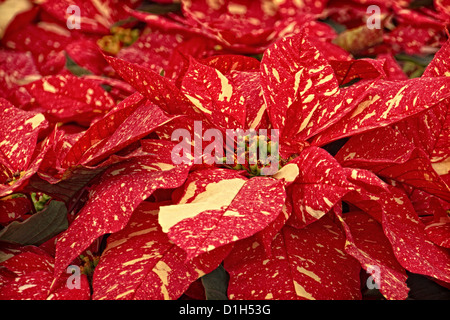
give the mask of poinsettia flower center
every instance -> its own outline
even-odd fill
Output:
[[[267,175],[266,171],[276,167],[276,171],[281,168],[280,164],[281,164],[279,153],[279,148],[278,141],[272,140],[265,135],[250,135],[245,137],[242,139],[238,140],[237,147],[233,155],[234,164],[230,164],[229,157],[223,157],[223,163],[225,166],[234,170],[245,170],[252,176],[260,176]]]
[[[99,262],[100,258],[100,257],[95,255],[91,256],[88,256],[80,255],[80,259],[82,260],[82,264],[80,268],[81,273],[86,275],[87,276],[89,280],[91,280],[94,273],[94,271]]]
[[[11,186],[12,185],[17,181],[24,176],[25,172],[26,171],[18,171],[14,173],[13,173],[11,177],[7,178],[4,184]]]
[[[122,47],[126,47],[131,45],[138,39],[139,35],[139,29],[128,29],[118,26],[114,26],[111,30],[111,35],[107,35],[103,37],[97,41],[98,46],[105,52],[115,55],[120,51]]]
[[[44,209],[48,204],[51,199],[51,197],[43,193],[36,193],[34,192],[29,195],[31,195],[31,199],[32,201],[36,212],[38,212]]]

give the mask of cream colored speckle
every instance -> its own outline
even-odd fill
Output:
[[[41,124],[45,119],[44,115],[40,113],[38,114],[37,114],[33,117],[25,121],[25,124],[31,124],[33,130]]]
[[[274,176],[273,174],[273,178],[281,180],[281,179],[285,179],[286,182],[293,182],[298,177],[299,173],[299,169],[297,165],[292,163],[286,165],[279,170]]]
[[[42,86],[43,84],[43,90],[47,92],[54,93],[58,92],[57,91],[55,87],[49,83],[47,82],[49,81],[44,80]]]
[[[216,183],[211,183],[207,185],[206,190],[202,193],[198,194],[196,198],[190,203],[165,206],[161,206],[159,214],[159,224],[161,225],[163,232],[168,232],[172,226],[187,218],[194,217],[204,211],[209,210],[217,210],[229,205],[246,181],[243,179],[230,179],[226,180],[223,180]]]
[[[304,287],[299,284],[299,283],[294,280],[294,286],[296,294],[301,297],[305,298],[309,300],[315,300],[310,293],[307,292]]]

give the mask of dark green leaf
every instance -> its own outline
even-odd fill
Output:
[[[159,4],[153,3],[149,4],[143,4],[136,10],[146,12],[159,15],[166,14],[168,13],[181,11],[181,4],[179,3],[167,4]]]
[[[65,64],[66,69],[70,71],[73,75],[80,77],[81,76],[87,75],[91,75],[93,73],[88,70],[81,67],[73,60],[66,54],[66,66]]]
[[[229,276],[221,264],[220,266],[210,273],[205,275],[201,279],[202,283],[204,287],[207,300],[228,300],[227,294],[227,290],[228,286]]]
[[[428,6],[432,6],[433,4],[433,0],[414,0],[409,4],[409,8],[414,9],[415,9]]]
[[[130,23],[134,23],[138,21],[136,18],[132,17],[128,17],[128,18],[121,20],[118,21],[114,23],[111,27],[111,29],[115,27],[118,27],[129,24]]]
[[[408,273],[407,285],[410,289],[408,300],[450,300],[450,289],[444,287],[440,285],[434,281],[422,275],[412,273]]]
[[[327,19],[323,21],[322,22],[327,24],[333,28],[338,34],[343,32],[347,29],[345,25],[340,24],[337,22],[331,19]]]
[[[67,210],[63,202],[57,201],[52,201],[45,209],[33,215],[25,221],[21,222],[14,221],[0,232],[0,240],[16,243],[23,245],[39,245],[47,241],[66,229],[68,228],[67,214]]]
[[[65,202],[70,208],[73,204],[70,202],[75,199],[87,184],[99,174],[106,170],[106,167],[101,167],[93,169],[85,168],[82,166],[75,166],[70,168],[64,173],[64,177],[57,183],[50,183],[42,179],[37,175],[33,176],[30,180],[28,185],[26,191],[31,192],[42,192],[54,198]]]

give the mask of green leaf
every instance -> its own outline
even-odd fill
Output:
[[[414,0],[409,4],[409,8],[411,9],[415,9],[428,6],[432,6],[433,4],[433,0]]]
[[[342,33],[343,32],[347,29],[345,25],[340,24],[337,22],[331,19],[328,18],[322,21],[322,22],[327,24],[333,28],[336,32],[338,34]]]
[[[167,4],[162,4],[152,3],[150,4],[144,4],[137,8],[138,11],[142,11],[145,12],[160,15],[162,15],[174,12],[180,12],[181,10],[181,4],[179,3]]]
[[[115,27],[119,27],[130,23],[134,23],[138,21],[136,18],[132,17],[128,17],[128,18],[121,20],[118,21],[114,23],[111,27],[111,29]]]
[[[86,75],[90,75],[93,73],[88,70],[79,66],[74,60],[70,58],[68,54],[66,54],[66,66],[65,64],[66,69],[70,71],[73,75],[80,77]]]
[[[33,215],[25,221],[21,222],[14,221],[0,232],[0,240],[16,243],[23,245],[39,245],[47,241],[66,229],[68,228],[67,214],[67,210],[63,202],[57,201],[51,201],[49,205],[41,211]]]
[[[228,286],[229,276],[221,264],[219,267],[214,270],[210,273],[205,275],[201,278],[202,283],[205,290],[206,298],[208,300],[228,300],[227,291]]]
[[[398,54],[394,56],[397,61],[411,62],[418,66],[425,67],[429,65],[432,60],[434,56],[434,55],[421,56],[413,55],[402,54]]]
[[[66,170],[62,179],[56,183],[50,183],[36,175],[29,180],[29,184],[26,188],[26,191],[31,192],[42,192],[54,198],[65,202],[69,206],[69,212],[74,203],[70,201],[78,196],[89,182],[97,176],[106,170],[106,167],[101,167],[93,169],[82,167],[84,166],[73,166]]]

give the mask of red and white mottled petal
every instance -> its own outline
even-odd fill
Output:
[[[421,54],[427,53],[427,51],[423,49],[426,48],[428,44],[432,43],[437,33],[441,30],[442,26],[437,27],[435,26],[423,26],[411,25],[409,21],[398,26],[393,30],[384,36],[384,43],[390,47],[397,48],[397,50],[402,51],[410,55]]]
[[[40,253],[32,252],[24,252],[14,256],[3,262],[2,265],[19,276],[22,276],[35,271],[39,271],[52,272],[54,267],[53,262],[53,258],[49,255],[42,251]]]
[[[246,128],[251,128],[256,130],[260,128],[263,129],[271,127],[265,102],[263,98],[263,92],[260,83],[260,76],[259,72],[232,72],[230,75],[233,83],[235,84],[236,88],[245,99],[246,117]]]
[[[192,33],[203,34],[202,30],[197,27],[192,27],[186,26],[181,24],[176,21],[170,20],[163,16],[146,12],[135,10],[125,7],[126,12],[130,15],[139,20],[145,22],[149,26],[156,29],[159,29],[175,31],[182,33]]]
[[[401,185],[402,189],[407,193],[410,200],[416,212],[422,219],[426,224],[434,219],[438,220],[442,217],[447,217],[447,210],[450,210],[450,202],[444,200],[438,197],[425,192],[421,190],[410,187],[405,185]]]
[[[444,175],[450,172],[450,167],[449,163],[450,155],[450,125],[449,98],[429,109],[429,110],[395,124],[395,128],[415,145],[423,149],[429,156],[433,167],[439,175]],[[450,43],[448,40],[437,53],[424,72],[423,77],[445,77],[450,78],[450,66],[447,58],[450,53]]]
[[[144,100],[143,103],[138,106],[117,128],[104,142],[101,146],[92,148],[85,153],[80,161],[89,165],[97,164],[102,160],[131,144],[143,138],[160,126],[172,120],[175,116],[170,116],[165,113],[157,106]]]
[[[447,41],[440,49],[435,55],[433,59],[427,66],[423,74],[423,77],[433,77],[446,76],[450,76],[450,64],[447,58],[450,53],[450,41]]]
[[[226,55],[212,56],[200,60],[201,63],[216,69],[225,75],[229,75],[233,71],[259,71],[260,67],[260,61],[252,57],[241,55],[228,54]]]
[[[261,231],[255,234],[254,236],[264,247],[267,255],[270,256],[272,253],[271,249],[272,243],[275,237],[287,222],[290,218],[293,210],[291,201],[289,195],[287,195],[286,202],[283,206],[278,216],[274,221]]]
[[[110,112],[97,122],[93,123],[73,145],[61,161],[63,167],[67,167],[71,165],[78,164],[85,152],[91,148],[98,145],[100,140],[107,140],[123,122],[130,115],[143,103],[144,99],[140,93],[134,93],[113,108]]]
[[[430,223],[425,226],[425,230],[427,237],[437,245],[446,248],[450,248],[450,217],[441,217],[435,222]]]
[[[236,90],[236,86],[223,74],[217,69],[202,64],[191,58],[189,67],[183,79],[182,86],[182,92],[200,112],[204,114],[211,122],[224,129],[244,127],[245,117],[245,99],[242,93]]]
[[[36,80],[41,77],[36,67],[31,54],[23,52],[18,52],[10,50],[0,50],[0,97],[7,99],[20,86]]]
[[[171,160],[170,150],[175,145],[170,142],[156,141],[148,143],[146,151],[154,155],[150,156],[137,157],[109,167],[102,175],[98,183],[91,188],[88,201],[70,226],[58,239],[55,262],[55,277],[59,276],[66,266],[96,239],[103,234],[120,231],[126,225],[132,213],[140,203],[151,195],[157,188],[175,188],[181,185],[186,179],[189,169],[188,165],[174,166]],[[80,234],[86,235],[82,238],[78,237]]]
[[[116,22],[120,20],[125,19],[129,16],[126,12],[126,8],[135,8],[142,2],[140,1],[127,0],[123,1],[107,0],[103,1],[77,0],[74,1],[70,0],[48,0],[40,4],[43,10],[54,17],[56,19],[65,24],[74,12],[75,11],[68,11],[67,8],[72,5],[76,5],[81,9],[80,16],[80,29],[85,32],[89,33],[108,34],[111,26]]]
[[[26,169],[22,171],[19,178],[9,185],[0,185],[0,197],[5,195],[9,195],[14,192],[18,192],[23,191],[22,188],[25,187],[30,180],[38,171],[43,161],[46,154],[53,144],[55,135],[54,132],[57,130],[55,129],[48,137],[37,145],[34,151],[34,157],[32,161]]]
[[[361,299],[359,279],[360,266],[357,260],[345,253],[344,249],[345,241],[345,235],[337,225],[326,216],[302,229],[298,229],[286,226],[277,234],[272,244],[272,255],[268,258],[263,247],[253,238],[246,239],[235,244],[235,248],[225,260],[224,267],[230,275],[228,294],[230,299],[242,300],[328,300],[332,299],[343,300]]]
[[[333,157],[323,149],[316,147],[309,147],[302,151],[300,155],[280,170],[274,177],[280,178],[280,172],[287,171],[287,166],[291,167],[293,172],[298,172],[297,176],[291,186],[292,190],[293,212],[297,217],[295,226],[300,228],[315,221],[323,216],[346,194],[354,188],[347,178],[343,169]]]
[[[84,124],[90,124],[90,121],[105,114],[115,106],[115,102],[109,94],[100,86],[94,82],[87,79],[79,78],[69,74],[64,75],[48,76],[24,86],[34,99],[32,105],[33,108],[39,110],[44,113],[51,119],[55,121],[69,122],[74,121]]]
[[[188,253],[187,260],[191,259],[202,253],[250,236],[262,230],[277,218],[285,202],[285,192],[283,182],[271,178],[257,177],[249,180],[238,178],[227,179],[209,183],[202,192],[196,193],[196,184],[191,184],[191,189],[187,189],[185,194],[178,205],[165,206],[160,209],[159,223],[163,226],[163,231],[168,232],[169,238]],[[186,198],[195,196],[195,200],[183,204]]]
[[[164,70],[165,71],[169,66],[169,61],[168,57],[172,54],[174,49],[185,40],[183,34],[175,32],[169,32],[156,29],[149,29],[144,29],[140,37],[130,46],[121,49],[116,56],[121,59],[137,64],[154,71],[159,74]]]
[[[105,56],[106,59],[119,75],[150,101],[158,106],[165,111],[172,114],[187,114],[191,115],[195,113],[192,109],[191,104],[188,99],[181,94],[180,91],[171,80],[161,76],[155,72],[142,66],[128,62],[124,60],[112,57]]]
[[[337,78],[339,85],[343,85],[357,78],[362,79],[372,79],[385,78],[386,76],[384,69],[384,61],[365,58],[360,59],[350,60],[331,60],[330,65],[332,66]]]
[[[90,284],[88,278],[85,274],[81,274],[79,280],[79,287],[69,287],[67,284],[74,279],[70,279],[71,274],[64,274],[62,278],[60,278],[52,293],[48,294],[46,300],[91,300],[91,291]],[[51,281],[48,286],[48,291],[50,288]]]
[[[184,293],[193,282],[203,275],[212,271],[217,267],[229,251],[226,247],[210,252],[185,264],[186,253],[169,240],[166,234],[162,232],[158,222],[158,208],[160,204],[156,203],[143,202],[135,211],[127,226],[122,230],[109,236],[106,248],[96,269],[93,285],[94,291],[93,299],[110,300],[127,299],[162,300],[177,299]]]
[[[385,127],[368,132],[351,138],[337,154],[336,159],[344,166],[370,170],[381,176],[397,180],[448,200],[450,199],[450,192],[447,185],[439,176],[433,168],[429,158],[421,148],[417,148],[399,132],[389,127]]]
[[[361,169],[343,168],[347,175],[347,179],[355,186],[355,190],[348,193],[342,198],[342,200],[368,213],[377,221],[381,223],[382,217],[382,202],[383,200],[380,195],[389,192],[389,185],[374,173],[368,170]]]
[[[445,167],[445,161],[447,161],[450,156],[450,118],[448,110],[450,100],[448,99],[425,111],[427,112],[422,113],[399,122],[393,125],[393,128],[414,144],[416,146],[422,149],[429,156],[430,160],[436,168],[441,168],[436,172],[442,172],[441,175],[446,174]]]
[[[52,273],[42,270],[31,272],[26,274],[15,278],[14,280],[10,281],[2,286],[0,292],[0,300],[45,300],[48,295],[48,291],[53,277]]]
[[[56,74],[64,69],[66,58],[63,50],[73,39],[70,32],[66,27],[53,22],[39,21],[40,22],[27,24],[5,35],[3,42],[7,47],[17,52],[29,52],[33,58],[35,64],[37,68],[42,75],[49,75]]]
[[[219,208],[223,205],[229,205],[229,204],[240,188],[248,179],[237,171],[224,169],[215,169],[207,169],[197,170],[190,173],[184,185],[176,191],[177,195],[173,200],[178,204],[184,204],[194,202],[199,202],[208,201],[208,199],[213,199],[209,203],[208,209],[215,209]],[[232,187],[233,188],[222,190],[219,185]],[[215,200],[223,202],[218,206],[214,202]],[[221,197],[216,191],[224,191]]]
[[[48,127],[48,122],[42,113],[30,112],[17,108],[4,99],[0,99],[0,109],[2,116],[0,120],[0,149],[4,158],[2,159],[11,171],[15,172],[24,170],[29,166],[34,150],[35,150],[40,131]]]
[[[1,284],[0,297],[1,300],[43,300],[47,299],[60,300],[90,300],[90,287],[86,275],[81,274],[79,280],[80,288],[69,288],[67,285],[70,275],[66,274],[58,280],[54,293],[49,295],[49,291],[53,280],[54,258],[44,250],[38,247],[32,246],[25,246],[17,248],[7,248],[12,252],[19,254],[13,254],[0,264],[1,266],[14,274],[14,277],[5,277],[5,282]]]
[[[404,73],[401,67],[392,54],[388,53],[382,53],[377,56],[378,61],[379,60],[383,59],[385,60],[384,65],[384,70],[386,75],[386,79],[391,80],[407,80],[408,76]]]
[[[345,251],[359,261],[362,267],[368,272],[373,272],[375,269],[378,274],[374,275],[375,284],[378,285],[381,292],[387,299],[396,300],[403,300],[407,298],[409,289],[406,283],[407,276],[405,270],[398,262],[394,254],[390,243],[384,234],[381,224],[380,224],[364,212],[358,211],[353,211],[337,217],[342,223],[347,237]]]
[[[377,80],[363,92],[356,92],[361,96],[356,107],[342,118],[333,126],[322,132],[314,138],[313,144],[322,145],[338,139],[358,134],[379,127],[387,126],[429,109],[450,96],[450,78],[441,77],[437,78],[429,78],[423,77],[400,81]]]
[[[450,254],[447,248],[443,248],[436,245],[427,238],[425,226],[419,219],[411,203],[406,195],[398,189],[391,187],[391,194],[387,194],[383,195],[383,217],[382,224],[384,232],[392,245],[395,256],[401,265],[410,272],[421,274],[449,283],[450,281],[450,275],[448,271],[450,268]]]
[[[9,222],[15,220],[19,218],[23,215],[31,211],[32,205],[29,199],[24,197],[17,197],[19,198],[1,199],[0,202],[0,224],[4,225]]]
[[[354,192],[350,193],[342,199],[346,202],[356,206],[367,213],[378,221],[382,225],[383,231],[391,244],[396,258],[402,267],[411,272],[421,274],[432,277],[440,281],[449,282],[449,276],[448,271],[450,264],[450,255],[447,249],[439,246],[432,242],[428,237],[425,229],[426,225],[421,221],[407,195],[398,188],[387,184],[378,178],[371,172],[364,170],[348,168],[348,175],[352,182],[361,186]]]
[[[79,66],[97,75],[102,75],[105,71],[106,66],[108,65],[102,54],[98,45],[96,39],[88,38],[83,38],[78,40],[70,42],[64,49],[68,56]]]
[[[295,136],[300,140],[306,140],[320,130],[324,125],[328,124],[341,107],[346,107],[342,100],[336,100],[340,93],[338,83],[332,68],[321,54],[306,38],[305,34],[301,34],[285,38],[277,42],[266,51],[261,62],[261,83],[271,122],[274,128],[282,130],[282,136],[290,137]]]

